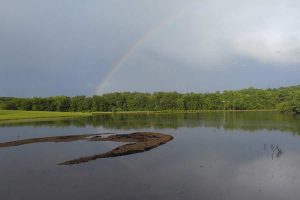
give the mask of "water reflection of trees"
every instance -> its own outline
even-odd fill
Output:
[[[200,113],[188,113],[166,114],[110,114],[96,115],[92,117],[88,117],[68,119],[57,119],[38,121],[25,122],[23,121],[0,124],[0,127],[15,126],[30,126],[39,127],[43,126],[58,127],[66,127],[70,126],[81,127],[90,126],[97,127],[101,127],[113,129],[134,129],[151,128],[160,129],[171,128],[176,129],[182,127],[186,127],[190,128],[199,127],[223,128],[226,130],[245,130],[253,132],[261,129],[270,130],[289,131],[300,135],[300,116],[291,114],[282,114],[274,112],[202,112]]]

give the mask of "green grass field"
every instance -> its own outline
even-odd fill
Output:
[[[31,119],[46,118],[51,118],[70,117],[80,117],[89,116],[93,115],[91,113],[71,112],[59,112],[39,111],[27,111],[7,110],[0,110],[0,121],[11,120]]]

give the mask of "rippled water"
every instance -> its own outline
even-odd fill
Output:
[[[281,199],[298,200],[300,195],[300,117],[295,115],[285,115],[273,112],[206,112],[189,114],[102,115],[86,118],[0,123],[0,142],[4,142],[28,138],[64,135],[100,133],[129,133],[139,131],[152,131],[170,134],[174,136],[174,140],[164,145],[147,152],[143,153],[114,158],[102,159],[82,164],[70,166],[59,166],[57,163],[79,157],[101,153],[112,149],[120,144],[112,142],[93,142],[47,143],[35,144],[6,148],[0,148],[0,193],[1,199],[73,199],[173,199],[226,199],[230,200],[251,199]]]

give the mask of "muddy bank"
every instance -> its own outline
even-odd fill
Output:
[[[10,147],[24,145],[29,144],[49,142],[69,142],[83,140],[94,142],[99,141],[108,141],[129,143],[130,144],[125,144],[118,147],[109,151],[104,153],[91,156],[82,157],[80,158],[67,161],[61,163],[58,165],[67,165],[78,164],[101,158],[117,157],[120,156],[132,154],[139,153],[150,150],[166,143],[173,139],[173,137],[169,135],[159,133],[145,132],[136,132],[138,133],[124,134],[99,134],[77,135],[63,136],[59,136],[40,138],[36,138],[21,140],[13,141],[4,143],[0,143],[0,148]]]

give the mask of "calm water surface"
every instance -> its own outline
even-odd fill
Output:
[[[1,200],[9,199],[20,200],[50,199],[63,200],[70,199],[74,200],[81,199],[168,199],[172,200],[181,199],[226,199],[230,200],[251,199],[281,199],[298,200],[300,195],[300,117],[295,115],[287,115],[271,112],[212,112],[208,113],[186,114],[100,115],[96,117],[45,121],[0,123],[0,142],[4,142],[28,138],[64,135],[99,133],[129,133],[137,131],[152,131],[170,134],[174,136],[174,140],[153,150],[143,153],[115,158],[102,159],[82,164],[70,166],[57,166],[60,162],[84,156],[105,152],[119,145],[113,142],[91,142],[51,143],[34,144],[7,148],[0,148],[0,192]]]

